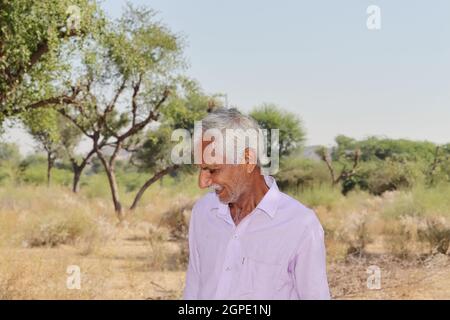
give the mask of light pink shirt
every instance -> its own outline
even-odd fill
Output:
[[[236,226],[233,221],[228,206],[221,203],[214,192],[208,193],[196,202],[192,211],[189,230],[189,246],[190,254],[183,299],[330,299],[326,270],[326,258],[323,229],[314,212],[289,196],[279,191],[275,181],[272,177],[265,176],[266,183],[270,188],[256,208]]]

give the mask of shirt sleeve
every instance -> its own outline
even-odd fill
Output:
[[[330,295],[327,278],[326,269],[326,253],[324,241],[324,231],[316,217],[314,220],[305,231],[294,261],[294,270],[295,288],[299,299],[306,300],[326,300],[330,299]]]
[[[195,239],[195,223],[194,221],[195,213],[193,208],[192,212],[189,225],[188,237],[189,239],[189,258],[188,267],[186,275],[186,280],[184,292],[183,297],[184,300],[193,300],[198,299],[199,285],[200,280],[199,259],[198,251],[197,246]]]

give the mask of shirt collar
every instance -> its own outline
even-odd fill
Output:
[[[270,176],[264,176],[265,181],[269,189],[264,196],[255,209],[260,209],[272,218],[273,218],[277,210],[279,197],[280,192],[277,186],[276,182],[274,178]],[[211,209],[218,209],[217,214],[223,217],[229,217],[229,206],[220,202],[218,197],[215,193],[215,200]]]

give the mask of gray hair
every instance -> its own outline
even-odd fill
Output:
[[[246,141],[246,136],[243,132],[256,132],[258,136],[257,148],[265,147],[264,136],[260,136],[261,128],[257,121],[250,116],[242,114],[235,108],[217,108],[202,119],[202,127],[203,131],[211,129],[220,130],[224,135],[228,129],[233,130],[235,137],[243,146],[247,146]],[[226,145],[227,151],[231,149],[234,154],[234,150],[236,143],[231,143],[227,140]],[[237,150],[237,156],[238,160],[242,160],[243,152],[245,150]],[[260,158],[257,150],[254,150],[257,158],[257,165],[260,166]],[[260,141],[261,137],[263,141]]]

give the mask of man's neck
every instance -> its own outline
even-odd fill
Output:
[[[264,176],[260,174],[255,172],[251,177],[251,181],[249,182],[247,190],[243,192],[237,201],[229,204],[231,214],[234,221],[236,225],[246,216],[254,210],[262,199],[269,189],[265,182]]]

